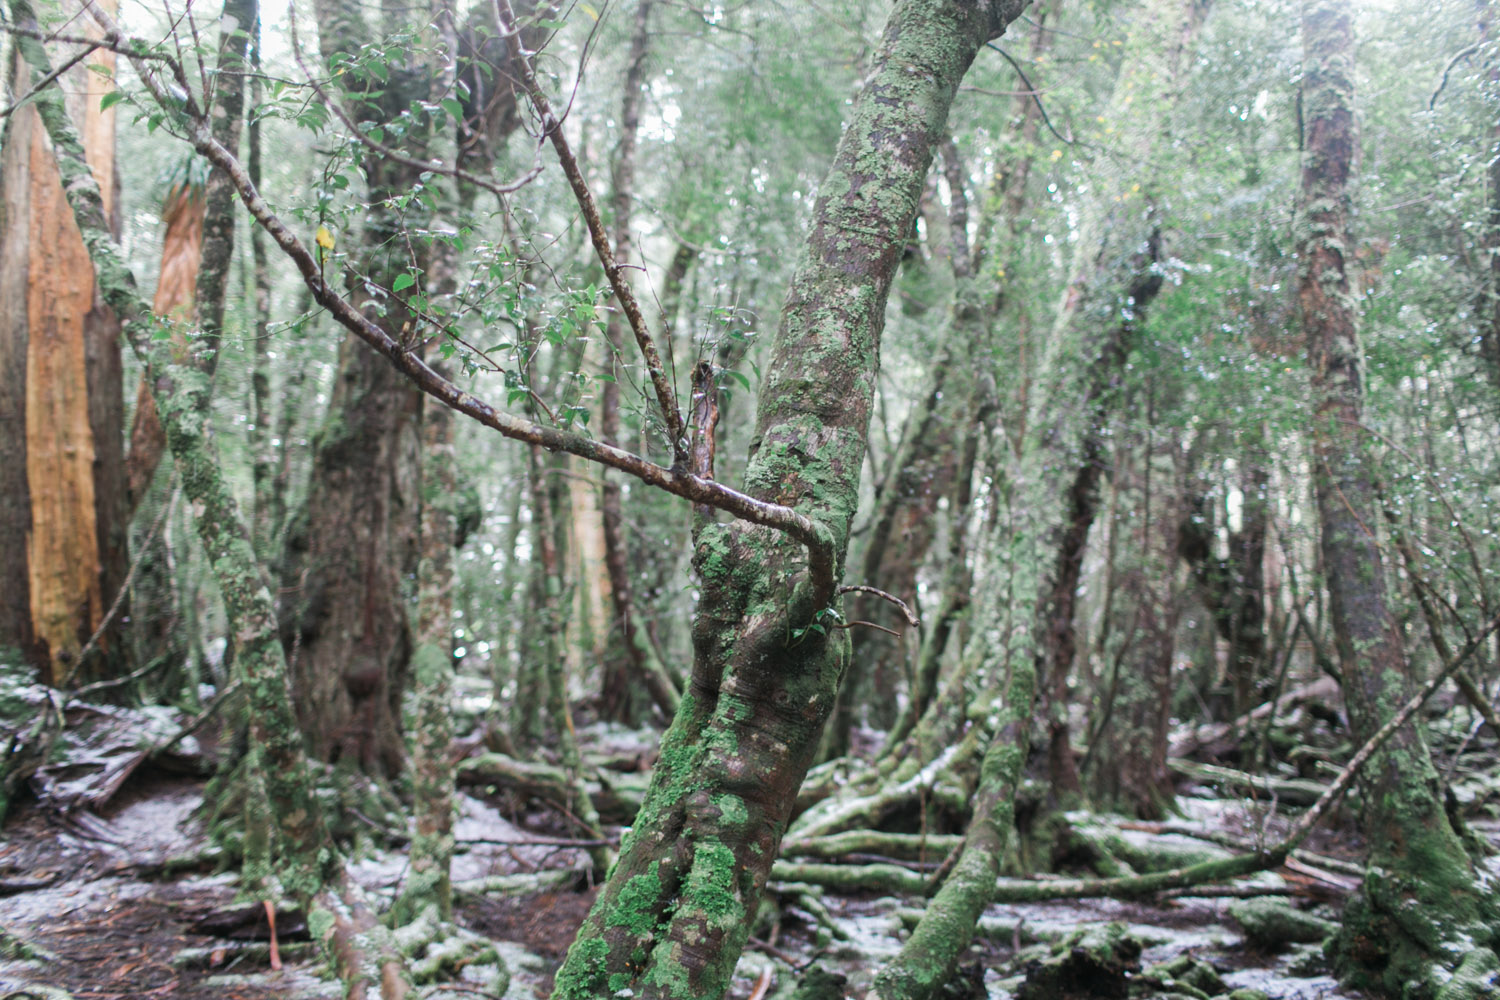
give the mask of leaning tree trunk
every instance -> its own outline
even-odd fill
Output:
[[[64,194],[55,157],[35,107],[22,107],[8,117],[0,155],[0,410],[8,428],[0,437],[0,549],[6,561],[0,575],[0,647],[18,648],[49,684],[90,681],[113,675],[124,661],[113,636],[106,636],[88,665],[75,660],[120,592],[127,566],[122,379],[118,321],[97,294],[92,265]],[[105,213],[115,228],[114,110],[100,110],[100,100],[113,86],[105,77],[81,64],[65,73],[69,113],[83,137],[87,159],[104,193]],[[13,96],[30,90],[31,71],[18,44],[10,68]],[[115,55],[99,49],[87,61],[113,67]]]
[[[1302,171],[1299,302],[1314,375],[1316,484],[1323,558],[1346,703],[1356,741],[1368,740],[1415,689],[1400,631],[1389,606],[1378,539],[1379,513],[1372,470],[1360,428],[1364,390],[1356,311],[1348,273],[1350,186],[1356,147],[1352,15],[1346,0],[1305,0],[1302,8],[1304,153]],[[1478,972],[1495,969],[1496,913],[1493,897],[1448,820],[1439,781],[1420,730],[1410,723],[1399,730],[1361,773],[1370,856],[1362,891],[1347,906],[1334,949],[1337,970],[1354,984],[1393,995],[1420,996],[1436,992],[1463,960]]]
[[[621,856],[557,977],[558,997],[671,996],[721,997],[729,985],[785,826],[847,663],[848,641],[825,612],[838,598],[823,569],[801,576],[805,550],[786,536],[746,522],[720,524],[701,518],[693,556],[703,593],[694,628],[695,664],[641,811],[622,845]],[[1023,10],[1025,1],[901,0],[892,13],[866,87],[860,94],[814,211],[813,227],[791,285],[761,393],[753,452],[745,474],[746,491],[758,499],[796,505],[830,540],[836,580],[854,516],[887,295],[917,208],[926,172],[959,82],[980,47]]]

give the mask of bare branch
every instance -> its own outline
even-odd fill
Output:
[[[906,603],[892,595],[875,587],[864,585],[840,586],[839,593],[863,593],[878,597],[895,605],[901,611],[909,625],[914,628],[920,627],[920,620]]]

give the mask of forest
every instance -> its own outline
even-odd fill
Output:
[[[1500,989],[1500,9],[1488,0],[304,0],[0,0],[0,999],[874,1000],[1477,1000]]]

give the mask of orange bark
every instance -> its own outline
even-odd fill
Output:
[[[166,226],[158,284],[153,301],[153,311],[159,316],[188,320],[195,312],[196,285],[200,263],[205,209],[202,188],[184,183],[172,189],[164,200],[162,218]],[[132,513],[145,493],[165,451],[165,435],[149,388],[143,378],[138,384],[135,413],[130,434],[130,452],[125,466]]]
[[[25,225],[28,281],[25,308],[27,320],[24,435],[31,521],[25,543],[32,634],[45,661],[44,680],[55,685],[64,681],[79,650],[101,621],[105,605],[95,478],[96,444],[91,418],[89,339],[104,309],[96,310],[92,264],[66,199],[45,132],[33,116],[27,160],[30,195]],[[75,95],[68,107],[81,126],[89,160],[110,210],[113,199],[114,112],[99,110],[100,97],[112,86],[106,76],[79,68],[67,80]],[[90,61],[112,65],[113,54],[97,53]]]

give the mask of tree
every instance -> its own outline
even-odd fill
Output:
[[[1365,739],[1377,731],[1415,688],[1402,639],[1388,602],[1382,554],[1373,533],[1379,524],[1374,477],[1362,428],[1364,380],[1349,270],[1349,206],[1356,140],[1352,17],[1343,0],[1305,0],[1302,9],[1304,68],[1302,95],[1304,134],[1298,299],[1313,370],[1316,405],[1316,486],[1322,549],[1342,682],[1356,738]],[[1361,778],[1371,854],[1362,892],[1346,909],[1336,951],[1340,971],[1356,982],[1393,992],[1435,993],[1461,963],[1478,971],[1493,967],[1497,916],[1492,895],[1451,826],[1425,740],[1415,724],[1402,727]]]
[[[0,250],[7,263],[0,283],[0,410],[19,432],[5,434],[0,449],[0,547],[15,561],[0,579],[0,645],[21,650],[47,683],[61,686],[115,675],[125,660],[115,635],[107,633],[96,647],[104,654],[81,664],[77,659],[121,593],[127,566],[127,515],[123,440],[124,406],[117,321],[96,295],[91,264],[66,201],[48,139],[34,108],[22,107],[7,119],[0,158]],[[73,96],[68,108],[83,134],[89,162],[105,191],[105,210],[115,220],[114,111],[100,106],[111,86],[106,77],[76,63],[66,73]],[[31,72],[18,48],[8,69],[14,95],[29,93]],[[113,65],[112,53],[97,57],[106,68]]]

